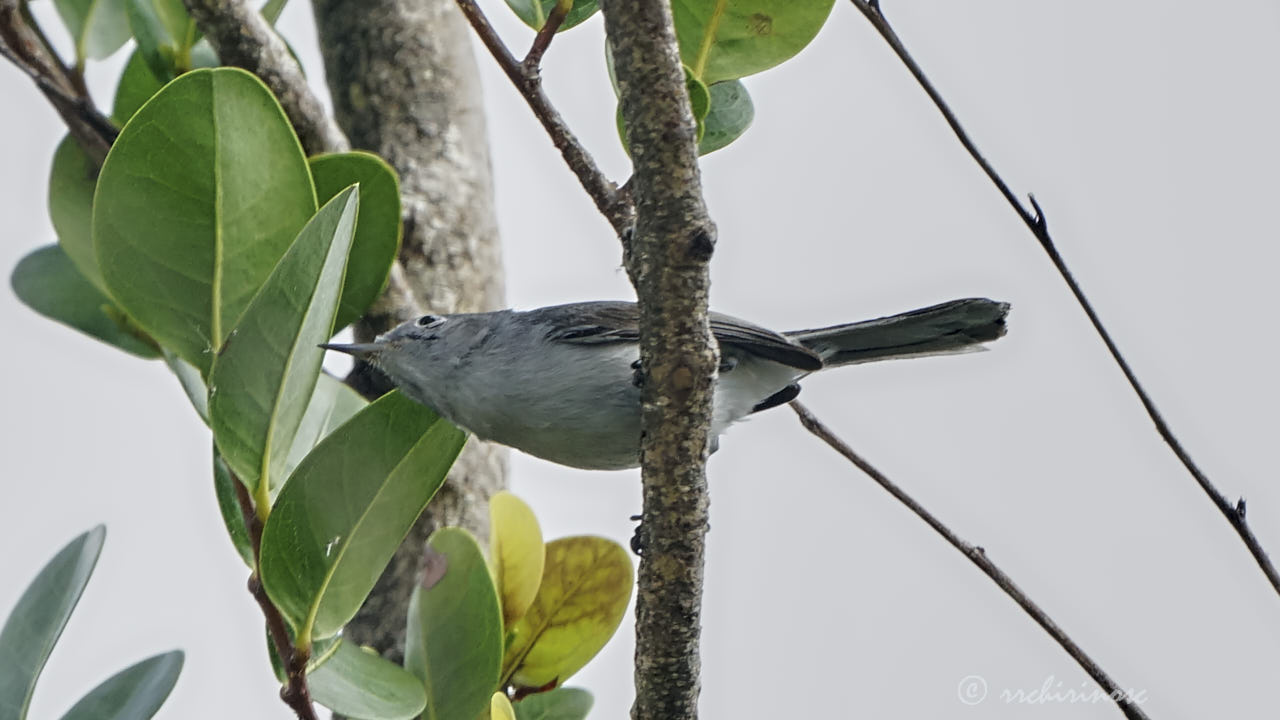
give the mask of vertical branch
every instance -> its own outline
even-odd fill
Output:
[[[1280,595],[1280,573],[1247,523],[1245,502],[1242,498],[1233,504],[1212,482],[1194,461],[1178,439],[1126,360],[1059,252],[1048,230],[1047,219],[1033,196],[1029,196],[1031,209],[1025,207],[994,168],[980,152],[947,103],[906,48],[881,11],[878,0],[851,0],[887,43],[935,105],[959,141],[1035,237],[1070,290],[1143,406],[1159,435],[1236,532],[1276,592]]]
[[[451,0],[313,0],[312,4],[336,118],[354,147],[370,150],[385,158],[399,173],[402,204],[403,242],[389,288],[354,329],[362,342],[417,314],[487,311],[505,305],[499,238],[479,74],[465,21]],[[463,526],[482,538],[488,537],[486,499],[506,484],[506,451],[498,446],[469,441],[445,483],[411,531],[345,634],[349,640],[374,647],[387,656],[398,660],[403,650],[404,622],[424,542],[432,530],[443,525]],[[361,366],[348,381],[367,395],[379,395],[390,387],[377,371]]]
[[[695,718],[700,687],[699,628],[709,499],[705,471],[717,354],[708,327],[709,263],[715,243],[715,229],[703,201],[696,147],[696,134],[672,22],[670,4],[665,0],[608,0],[602,4],[608,42],[613,54],[634,171],[632,182],[637,221],[625,262],[639,299],[642,390],[643,551],[638,576],[636,639],[636,697],[631,716],[637,720]]]

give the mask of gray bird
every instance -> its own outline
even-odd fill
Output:
[[[614,470],[639,466],[640,414],[638,315],[635,303],[604,301],[568,304],[529,310],[447,315],[425,315],[402,324],[369,343],[323,345],[368,362],[386,374],[402,392],[475,435],[560,464],[587,469]],[[868,361],[973,351],[1005,334],[1008,303],[972,297],[883,318],[823,328],[778,333],[723,314],[710,314],[710,326],[722,356],[713,402],[712,451],[721,432],[746,416],[790,401],[799,394],[799,381],[815,371]]]

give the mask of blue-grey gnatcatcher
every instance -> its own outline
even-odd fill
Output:
[[[427,315],[403,323],[370,343],[323,346],[352,355],[379,368],[407,395],[482,439],[494,441],[560,464],[589,469],[621,469],[639,466],[640,404],[637,306],[627,302],[584,302],[519,312],[510,310],[475,314]],[[779,333],[715,312],[709,322],[720,349],[721,361],[713,402],[712,442],[732,424],[750,414],[788,402],[799,393],[798,381],[817,370],[875,360],[970,351],[1003,335],[1009,304],[980,298],[957,300],[889,317],[823,328]]]

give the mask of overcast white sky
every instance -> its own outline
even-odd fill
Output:
[[[755,126],[736,144],[705,159],[704,184],[720,237],[714,264],[714,307],[781,329],[861,319],[975,294],[1013,302],[1009,335],[986,353],[848,368],[806,381],[802,399],[865,455],[998,563],[1122,684],[1144,693],[1152,718],[1273,717],[1280,660],[1280,602],[1224,520],[1169,453],[1036,244],[959,147],[920,91],[854,8],[840,1],[816,42],[792,62],[746,81],[758,107]],[[1280,180],[1280,7],[1270,0],[1212,4],[1145,0],[1096,6],[1065,2],[891,0],[885,11],[1014,189],[1037,192],[1062,251],[1185,444],[1227,495],[1249,499],[1249,519],[1265,546],[1280,557],[1280,495],[1275,468],[1280,244],[1274,218]],[[1118,718],[1110,703],[1007,704],[1000,691],[1092,688],[1083,672],[989,580],[883,492],[803,431],[784,407],[731,430],[710,465],[713,495],[705,609],[703,714],[709,718],[851,717]],[[0,545],[0,612],[6,612],[49,555],[95,522],[109,525],[104,555],[36,694],[33,718],[54,718],[95,683],[141,657],[180,646],[187,666],[161,718],[287,718],[266,665],[260,614],[243,588],[246,572],[224,535],[210,484],[208,435],[161,364],[138,361],[33,315],[5,288],[0,294],[4,517]],[[520,307],[631,295],[616,242],[521,101],[486,55],[482,58],[511,304]],[[0,208],[5,218],[0,268],[55,238],[44,208],[49,159],[63,128],[25,76],[0,66]],[[547,537],[596,532],[626,542],[639,504],[639,474],[574,471],[516,454],[511,485],[538,511]],[[553,43],[544,74],[555,102],[613,178],[625,178],[597,18]],[[624,717],[632,700],[630,618],[612,644],[572,682],[596,693],[595,719]],[[281,24],[319,88],[322,71],[305,1],[294,0]],[[498,1],[483,3],[513,45],[531,38]],[[90,75],[100,98],[109,98],[123,52]],[[976,706],[960,703],[957,686],[980,675],[990,694]]]

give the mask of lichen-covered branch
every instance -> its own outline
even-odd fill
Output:
[[[310,89],[300,67],[283,41],[254,5],[244,0],[183,0],[190,14],[217,52],[222,63],[242,68],[258,75],[277,97],[294,127],[308,155],[346,150],[348,146],[346,138]]]
[[[642,391],[643,550],[638,577],[636,639],[636,697],[631,716],[637,720],[672,720],[696,717],[700,680],[699,636],[706,533],[709,503],[705,472],[717,354],[708,329],[709,263],[715,243],[715,230],[703,200],[694,126],[668,0],[606,0],[601,5],[613,58],[634,172],[631,183],[637,218],[625,264],[639,296]]]
[[[361,342],[420,312],[462,312],[492,310],[505,306],[500,250],[480,82],[466,23],[452,0],[312,0],[336,118],[355,147],[378,153],[394,167],[400,176],[404,234],[399,260],[388,290],[354,329]],[[455,464],[448,479],[408,537],[346,633],[348,639],[377,648],[388,657],[399,658],[403,648],[404,620],[426,537],[438,526],[465,526],[481,538],[487,538],[487,498],[506,484],[506,450],[471,440]],[[349,381],[372,396],[390,388],[383,377],[362,366]]]

